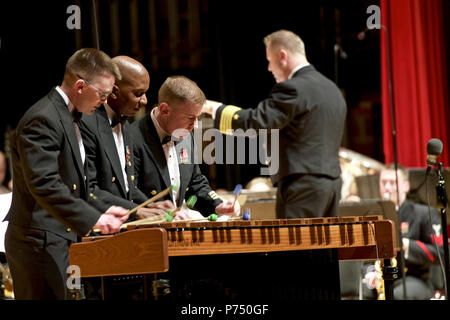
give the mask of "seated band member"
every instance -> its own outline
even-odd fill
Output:
[[[112,91],[115,78],[120,78],[120,72],[108,55],[96,49],[81,49],[73,54],[67,62],[62,85],[53,89],[29,109],[20,120],[16,129],[12,143],[14,187],[11,208],[5,220],[9,221],[5,243],[7,258],[14,284],[15,299],[67,299],[67,274],[69,263],[69,246],[77,240],[77,236],[84,236],[94,228],[98,228],[104,233],[117,232],[122,224],[127,218],[127,209],[113,206],[103,213],[92,206],[99,202],[94,199],[88,201],[88,189],[89,177],[86,172],[84,147],[77,123],[82,113],[90,114],[105,101]]]
[[[129,131],[129,124],[126,117],[133,117],[139,110],[147,104],[146,94],[150,83],[150,77],[146,68],[139,62],[131,57],[123,56],[117,56],[112,59],[119,69],[122,77],[113,86],[112,93],[104,104],[94,111],[93,116],[84,116],[81,121],[80,128],[85,146],[87,159],[89,160],[89,172],[91,177],[90,192],[90,197],[96,197],[105,203],[105,207],[112,205],[119,205],[130,210],[146,200],[152,195],[142,193],[137,187],[134,170],[133,141]],[[136,213],[131,214],[130,220],[145,218],[154,214],[164,214],[166,210],[175,208],[170,201],[160,201],[139,209]]]
[[[394,202],[398,211],[405,266],[405,276],[406,298],[409,300],[428,300],[433,297],[433,290],[431,280],[431,266],[434,264],[439,264],[439,253],[442,258],[444,257],[443,246],[443,239],[440,219],[439,214],[435,208],[431,208],[429,213],[427,206],[413,202],[407,199],[407,194],[410,190],[409,171],[404,167],[400,165],[397,166],[398,187],[398,198],[397,194],[396,172],[394,164],[389,164],[380,172],[379,185],[380,196],[385,200],[390,200]],[[364,286],[364,297],[370,299],[376,297],[374,288],[378,285],[377,275],[371,266],[366,265],[364,269],[367,267],[365,278],[367,286]],[[394,281],[394,287],[393,294],[395,300],[405,300],[403,289],[403,279],[400,277]]]
[[[194,209],[199,211],[204,216],[214,213],[239,215],[240,209],[238,201],[233,205],[233,201],[222,201],[216,193],[210,187],[206,178],[201,172],[199,166],[194,160],[194,141],[192,132],[205,100],[205,96],[201,89],[191,80],[182,76],[174,76],[166,79],[158,92],[158,107],[154,108],[142,118],[131,125],[134,142],[135,171],[138,182],[138,188],[146,194],[155,195],[171,185],[175,184],[180,187],[168,197],[179,207],[192,195],[196,195],[197,199]],[[182,219],[192,218],[186,212],[180,211],[177,218]],[[174,139],[179,139],[179,143],[177,143]]]

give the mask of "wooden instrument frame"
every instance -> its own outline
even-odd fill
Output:
[[[128,226],[128,230],[115,235],[83,238],[81,243],[73,244],[70,248],[70,264],[80,266],[81,277],[107,276],[158,273],[169,271],[169,257],[182,256],[290,251],[338,248],[339,260],[364,260],[389,259],[397,256],[395,224],[390,220],[383,220],[381,216],[351,217],[300,219],[288,219],[212,222],[181,222],[135,225]]]

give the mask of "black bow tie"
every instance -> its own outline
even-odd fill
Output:
[[[179,143],[181,140],[181,139],[176,138],[169,135],[168,135],[163,138],[161,144],[162,142],[162,145],[166,144],[171,141],[173,141],[175,145]]]
[[[119,117],[121,118],[117,117],[117,116],[112,119],[111,126],[112,128],[119,124],[119,123],[123,126],[127,119],[127,116],[123,115],[123,116]]]
[[[73,122],[77,123],[81,120],[82,114],[82,113],[78,111],[78,110],[74,108],[71,114],[73,119]]]

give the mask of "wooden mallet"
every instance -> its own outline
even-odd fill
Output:
[[[127,212],[126,216],[129,217],[129,215],[135,212],[139,209],[164,197],[170,193],[172,191],[177,191],[178,189],[178,184],[174,184],[172,185],[146,201],[132,209],[131,209]],[[98,229],[94,229],[93,231],[97,233],[102,232]]]
[[[128,211],[127,215],[129,216],[131,214],[135,212],[139,209],[164,197],[170,193],[172,191],[177,191],[178,189],[178,185],[174,184],[159,193],[141,204],[134,208]]]

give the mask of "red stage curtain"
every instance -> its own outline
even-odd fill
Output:
[[[448,143],[450,130],[446,127],[450,124],[449,117],[450,113],[447,80],[447,75],[444,28],[444,24],[442,12],[443,0],[380,0],[381,18],[381,24],[387,28],[381,30],[381,66],[383,145],[386,164],[394,161],[394,150],[388,81],[388,71],[387,48],[390,52],[393,100],[394,104],[397,142],[398,162],[407,167],[426,167],[426,146],[429,139],[434,138],[440,139],[444,145],[444,149],[439,160],[447,167],[450,156]],[[385,46],[388,38],[388,48]]]

